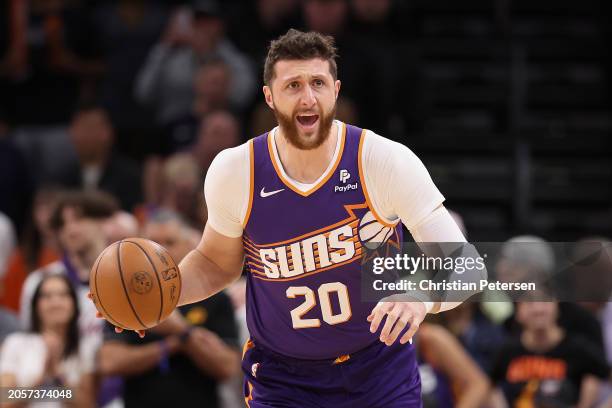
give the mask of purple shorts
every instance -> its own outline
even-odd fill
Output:
[[[402,345],[397,341],[390,347],[377,340],[369,346],[349,356],[343,356],[333,360],[303,360],[280,355],[250,341],[245,346],[242,364],[242,368],[245,375],[244,388],[245,401],[249,408],[266,408],[270,407],[303,408],[422,408],[420,380],[414,346],[410,344]]]

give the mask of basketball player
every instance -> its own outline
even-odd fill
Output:
[[[218,293],[240,277],[246,259],[247,272],[247,320],[251,339],[244,347],[245,401],[250,408],[269,407],[421,407],[420,382],[414,348],[409,342],[427,313],[434,313],[454,307],[457,303],[434,303],[426,301],[380,301],[376,306],[360,301],[360,258],[362,244],[357,230],[361,219],[370,218],[387,232],[383,239],[401,241],[401,221],[409,230],[417,242],[466,242],[464,237],[443,204],[443,199],[420,160],[406,147],[368,131],[333,119],[340,89],[333,40],[317,33],[292,30],[271,43],[265,64],[263,93],[280,126],[235,148],[222,151],[209,168],[204,186],[209,218],[199,245],[180,262],[183,286],[179,304],[194,303]]]

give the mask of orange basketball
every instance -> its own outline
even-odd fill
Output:
[[[177,265],[165,249],[155,242],[140,238],[127,238],[109,245],[98,257],[90,273],[90,289],[95,306],[105,319],[115,326],[132,330],[143,330],[157,325],[173,311],[177,304],[181,289],[181,278]]]

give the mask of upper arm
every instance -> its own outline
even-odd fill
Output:
[[[250,201],[252,193],[251,186],[252,159],[251,154],[252,142],[250,141],[239,146],[224,150],[215,157],[207,172],[204,188],[205,199],[208,212],[207,226],[211,226],[217,234],[232,238],[240,238],[248,215]]]
[[[237,147],[224,150],[215,157],[207,173],[204,188],[205,198],[208,210],[208,220],[197,249],[200,253],[226,273],[237,279],[242,271],[244,257],[242,239],[243,228],[248,216],[252,191],[251,181],[252,163],[252,140]]]
[[[427,170],[421,161],[408,147],[380,136],[371,132],[366,132],[362,154],[363,169],[366,187],[374,208],[379,215],[384,221],[393,222],[399,218],[407,228],[411,229],[442,204],[444,198],[433,182]]]

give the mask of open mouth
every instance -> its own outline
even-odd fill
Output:
[[[307,114],[303,115],[298,115],[297,117],[297,121],[304,127],[311,127],[315,125],[319,118],[319,115],[313,114]]]

